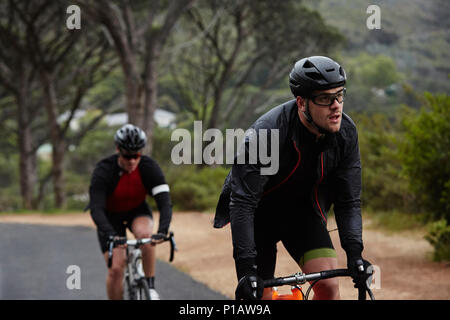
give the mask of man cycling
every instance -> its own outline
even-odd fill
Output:
[[[114,139],[117,149],[117,153],[102,160],[97,164],[93,173],[89,190],[91,215],[96,225],[100,246],[106,262],[108,259],[108,250],[107,243],[110,236],[126,236],[126,227],[133,233],[136,238],[147,238],[151,236],[156,243],[167,235],[172,215],[172,209],[168,186],[161,170],[157,163],[148,156],[142,155],[142,151],[147,141],[145,133],[139,128],[130,124],[126,124],[116,132]],[[107,274],[106,286],[109,299],[123,299],[123,280],[126,257],[126,252],[124,246],[114,248],[112,265]],[[144,272],[149,284],[151,299],[158,300],[159,296],[155,289],[154,277],[155,273],[155,247],[151,243],[141,246]],[[145,199],[148,194],[152,195],[156,201],[160,214],[158,233],[152,236],[153,223],[152,212]]]
[[[267,145],[277,143],[279,148],[279,171],[273,175],[262,175],[260,171],[263,166],[260,161],[255,164],[234,164],[225,181],[217,207],[214,226],[219,229],[231,221],[233,252],[238,280],[236,299],[270,298],[270,289],[263,289],[262,280],[273,278],[275,269],[277,242],[281,241],[289,253],[305,273],[337,268],[336,253],[327,230],[327,212],[333,203],[341,244],[347,255],[347,264],[356,287],[366,284],[361,269],[371,265],[362,258],[362,224],[360,203],[361,183],[361,167],[356,126],[343,111],[346,77],[344,69],[329,57],[313,56],[297,61],[289,76],[289,84],[295,99],[274,108],[259,118],[251,127],[256,132],[269,132],[277,129],[279,133],[279,141],[270,141],[271,135],[267,134]],[[340,299],[338,280],[333,278],[319,281],[314,287],[315,299]],[[246,135],[242,151],[250,158],[252,150],[250,143],[255,135]]]

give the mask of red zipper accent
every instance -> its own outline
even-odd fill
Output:
[[[322,182],[324,173],[323,168],[323,151],[321,154],[321,177],[316,185],[315,190],[316,203],[318,207],[322,217],[326,225],[327,221],[320,206],[318,199],[318,194],[317,196],[318,188],[319,184]]]
[[[299,155],[298,160],[296,165],[292,171],[282,182],[268,190],[263,193],[263,196],[269,193],[278,188],[288,180],[296,170],[298,167],[301,161],[301,155],[300,151],[297,147],[295,141],[293,141],[294,145],[295,148]]]

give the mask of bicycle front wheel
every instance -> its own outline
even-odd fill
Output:
[[[126,275],[123,282],[123,289],[124,287],[123,295],[123,299],[126,300],[136,300],[135,294],[136,295],[135,291],[136,291],[131,283],[130,279],[128,275]]]
[[[142,278],[137,281],[137,282],[135,294],[136,300],[150,300],[150,295],[148,283],[145,278]]]

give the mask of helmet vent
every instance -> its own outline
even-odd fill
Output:
[[[331,69],[326,69],[327,72],[331,72],[336,70],[333,68],[329,68]]]
[[[314,72],[306,72],[305,75],[310,78],[316,80],[322,80],[322,76],[318,73]]]
[[[303,68],[311,68],[315,66],[308,60],[305,60],[307,61],[303,64]]]

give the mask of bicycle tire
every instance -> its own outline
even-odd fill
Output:
[[[124,279],[123,284],[123,299],[126,300],[135,300],[135,290],[133,290],[130,280],[128,276],[127,275]]]
[[[135,300],[150,300],[150,295],[148,282],[144,277],[142,253],[139,249],[135,249],[133,257],[133,269],[136,279],[134,290],[134,294]]]
[[[151,300],[150,296],[149,287],[147,282],[145,278],[142,278],[138,280],[136,288],[135,287],[136,293],[135,291],[136,296],[136,300]]]

